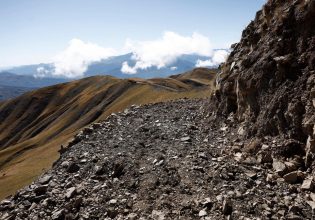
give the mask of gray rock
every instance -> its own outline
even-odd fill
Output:
[[[39,183],[44,185],[45,184],[49,183],[49,182],[52,178],[52,176],[50,175],[46,175],[44,176],[39,179]]]
[[[111,199],[109,202],[110,205],[114,205],[117,204],[117,200],[115,199]]]
[[[248,171],[249,172],[245,172],[245,175],[252,179],[256,179],[257,175],[257,173],[256,172]]]
[[[52,220],[60,220],[64,219],[64,215],[65,213],[64,209],[60,209],[62,210],[55,210],[52,214],[52,218],[51,216]]]
[[[291,213],[289,213],[286,217],[287,220],[302,220],[305,219],[295,214]]]
[[[312,155],[314,155],[315,151],[315,139],[313,137],[309,136],[307,140],[306,147],[305,146],[306,153],[306,157],[305,162],[306,166],[310,166],[310,165],[312,162]],[[314,131],[315,133],[315,130]]]
[[[129,213],[127,217],[128,220],[136,220],[137,218],[137,214],[135,213]]]
[[[314,187],[314,184],[313,179],[305,179],[302,184],[301,189],[303,190],[307,190],[312,191]]]
[[[313,209],[311,210],[315,210],[315,202],[313,201],[306,201],[308,205]]]
[[[69,199],[73,197],[75,195],[76,191],[76,187],[72,187],[68,189],[66,193],[66,198]]]
[[[297,182],[298,178],[298,171],[294,171],[294,172],[289,173],[283,176],[283,178],[287,183],[291,183],[292,184]]]
[[[72,205],[74,206],[72,207],[76,207],[74,208],[79,209],[83,202],[83,198],[81,197],[79,197],[74,200]]]
[[[206,198],[205,200],[201,202],[202,205],[208,209],[211,209],[213,205],[213,204],[210,198]]]
[[[42,185],[40,186],[39,186],[34,189],[34,193],[38,196],[43,195],[47,192],[47,186],[46,185]]]
[[[269,174],[271,173],[267,174],[266,180],[268,183],[272,183],[277,180],[277,176],[273,174]]]
[[[69,167],[70,162],[68,161],[64,161],[61,163],[61,167],[65,168]]]
[[[74,173],[78,171],[79,171],[80,167],[75,163],[74,162],[70,163],[67,169],[67,172],[70,173]]]
[[[208,215],[208,213],[203,209],[204,210],[200,210],[198,215],[199,217],[203,217]]]
[[[273,162],[273,158],[272,157],[271,152],[261,152],[257,157],[257,161],[262,164],[267,163],[271,163]]]
[[[98,166],[95,166],[94,170],[95,168],[95,175],[101,175],[105,174],[105,168],[104,170],[103,166],[102,166],[96,165]]]
[[[282,176],[286,173],[287,169],[284,163],[279,161],[274,161],[272,165],[274,170],[275,170],[275,172],[281,176]]]
[[[162,211],[157,210],[153,210],[152,213],[152,218],[158,220],[164,220],[165,218],[165,213]]]
[[[188,137],[182,137],[180,140],[183,142],[191,142],[191,138],[187,136]]]
[[[290,172],[294,171],[298,169],[299,165],[293,161],[287,161],[289,162],[284,162],[287,168],[288,172]]]
[[[261,150],[264,150],[262,151],[269,149],[269,146],[265,144],[262,144]]]
[[[222,213],[225,215],[231,215],[233,210],[231,201],[227,199],[225,199],[222,206]]]
[[[36,208],[37,206],[37,204],[36,203],[32,203],[32,204],[29,209],[30,211]]]
[[[156,166],[161,166],[164,162],[164,160],[160,160],[160,161],[156,163]]]

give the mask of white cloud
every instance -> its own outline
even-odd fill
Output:
[[[226,59],[228,52],[224,50],[214,50],[209,38],[206,37],[198,33],[194,33],[190,36],[183,36],[173,32],[165,32],[160,39],[149,41],[138,41],[126,40],[125,46],[121,51],[133,53],[132,59],[134,60],[134,66],[127,62],[122,63],[121,70],[123,73],[130,74],[136,74],[140,70],[144,70],[154,66],[159,69],[167,67],[174,71],[178,68],[172,65],[179,57],[186,54],[190,55],[194,54],[211,58],[208,60],[198,60],[195,66],[211,66],[218,65]],[[96,44],[89,42],[85,42],[79,39],[72,39],[69,43],[68,47],[63,51],[56,55],[52,60],[52,68],[45,69],[44,67],[38,67],[36,77],[43,77],[48,76],[57,77],[78,78],[84,76],[84,73],[93,62],[97,62],[112,56],[119,55],[115,49],[102,47]]]
[[[229,54],[230,53],[226,50],[216,50],[211,58],[207,60],[197,60],[196,65],[196,67],[209,67],[216,66],[226,61],[227,58]]]
[[[37,73],[33,76],[36,78],[42,78],[50,74],[50,71],[48,70],[43,67],[39,67],[36,69]]]
[[[130,40],[127,40],[125,48],[130,51],[134,54],[133,58],[137,63],[132,67],[125,63],[122,67],[122,72],[127,73],[136,73],[140,69],[146,69],[152,67],[163,68],[175,62],[178,57],[185,54],[195,54],[203,56],[211,56],[213,53],[213,49],[209,39],[202,35],[197,33],[193,33],[192,36],[182,36],[176,33],[172,32],[165,32],[160,40],[159,39],[152,41],[135,42]]]
[[[222,63],[225,62],[230,52],[226,50],[216,50],[213,55],[212,59],[215,64],[217,65]]]
[[[91,63],[99,61],[107,58],[116,54],[116,50],[109,48],[104,48],[95,44],[88,42],[86,43],[81,40],[77,39],[72,39],[69,43],[68,48],[56,56],[54,60],[55,60],[54,64],[55,68],[53,75],[58,76],[64,76],[72,78],[83,76],[83,74]]]
[[[137,72],[136,70],[128,65],[128,62],[123,62],[121,70],[123,73],[130,74],[136,74]]]
[[[79,39],[72,39],[69,43],[68,47],[63,51],[53,58],[53,62],[54,70],[46,72],[49,71],[42,68],[38,68],[37,72],[37,76],[43,76],[48,75],[65,77],[69,78],[73,78],[82,77],[84,73],[87,69],[90,64],[101,60],[117,54],[115,50],[111,48],[104,48],[95,44],[89,42],[85,42]]]
[[[195,66],[198,67],[209,67],[214,66],[214,65],[211,59],[207,60],[202,60],[198,59]]]
[[[170,68],[173,72],[174,71],[178,69],[178,67],[174,66]]]

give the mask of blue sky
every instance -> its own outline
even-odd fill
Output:
[[[160,39],[165,31],[170,31],[182,36],[191,36],[195,32],[207,37],[214,48],[222,48],[240,39],[241,32],[254,17],[257,10],[261,8],[265,1],[260,0],[132,0],[18,0],[0,0],[0,67],[7,66],[45,62],[49,61],[67,47],[70,40],[77,39],[95,44],[102,47],[122,50],[128,39],[139,42]]]

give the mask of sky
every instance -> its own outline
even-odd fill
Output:
[[[159,50],[158,55],[164,58],[168,53],[176,57],[178,53],[191,52],[208,54],[203,49],[227,48],[233,43],[239,41],[242,31],[255,16],[257,10],[261,8],[266,0],[122,0],[0,0],[0,67],[52,62],[56,63],[56,71],[59,62],[60,72],[65,71],[65,67],[60,64],[62,60],[67,58],[72,59],[79,54],[82,62],[86,59],[92,61],[111,56],[131,52],[137,52],[138,66],[131,67],[124,65],[130,72],[149,64],[162,65],[161,60],[152,60],[157,54],[146,54],[150,50]],[[74,68],[80,68],[80,63]],[[167,51],[162,51],[163,47]]]

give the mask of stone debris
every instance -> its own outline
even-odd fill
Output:
[[[15,195],[0,203],[0,219],[12,218],[21,219],[177,219],[179,215],[183,219],[223,219],[227,218],[240,219],[290,218],[297,217],[307,219],[311,217],[312,207],[305,201],[312,201],[311,196],[312,182],[300,178],[304,172],[297,170],[286,173],[282,177],[278,174],[293,167],[293,160],[273,159],[274,163],[258,163],[259,152],[253,155],[241,151],[243,145],[242,141],[237,142],[237,128],[232,126],[230,120],[220,119],[224,125],[217,123],[211,127],[207,126],[208,122],[204,117],[203,100],[181,100],[173,102],[147,105],[135,109],[131,107],[128,111],[128,116],[123,113],[115,114],[95,127],[91,126],[94,130],[64,152],[52,168],[31,185],[21,190]],[[264,144],[271,146],[282,141],[275,139],[264,140]],[[225,131],[219,130],[224,126],[230,127]],[[157,119],[163,126],[156,126]],[[193,127],[198,124],[199,130]],[[190,137],[183,141],[182,137]],[[84,158],[86,163],[80,163]]]

